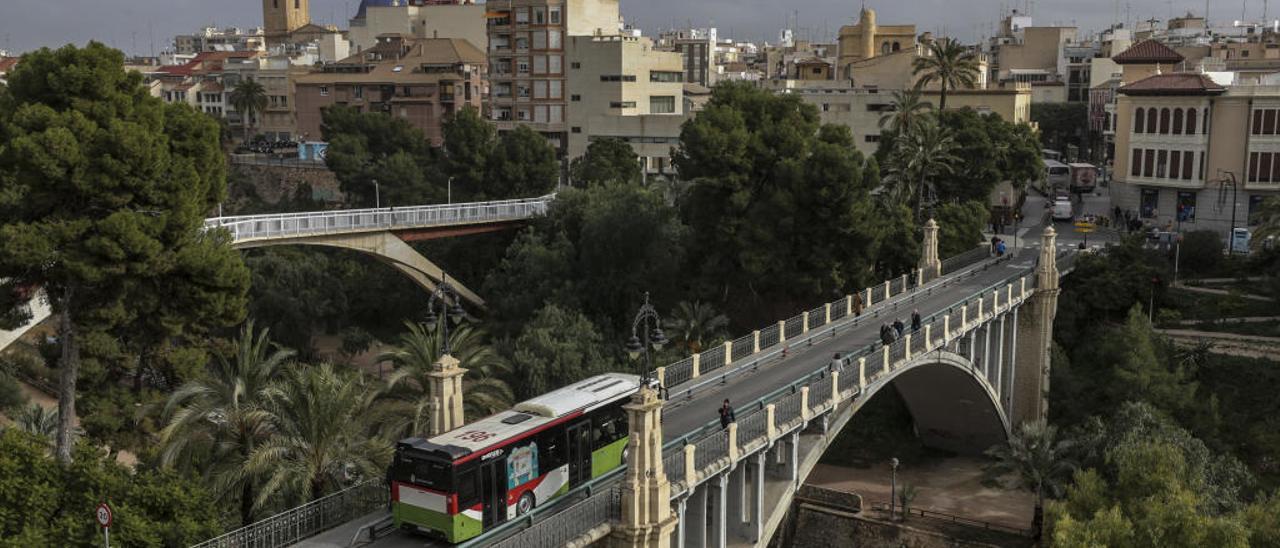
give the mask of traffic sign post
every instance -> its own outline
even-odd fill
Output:
[[[98,524],[103,528],[104,534],[104,545],[108,548],[110,547],[109,536],[109,531],[113,518],[113,514],[108,504],[103,502],[96,507],[95,517]]]

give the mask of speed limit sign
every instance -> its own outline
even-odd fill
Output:
[[[98,504],[96,511],[96,520],[100,526],[106,528],[111,526],[113,515],[109,506],[105,502]]]

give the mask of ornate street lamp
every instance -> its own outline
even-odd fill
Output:
[[[661,328],[661,318],[649,300],[649,293],[645,292],[644,303],[633,320],[632,335],[625,345],[626,351],[633,360],[637,359],[643,354],[645,360],[641,378],[642,386],[647,385],[652,371],[652,358],[650,352],[651,346],[654,351],[659,350],[668,342]],[[643,333],[643,342],[641,338],[640,333]]]
[[[451,323],[457,324],[466,318],[466,314],[460,303],[460,299],[454,287],[447,282],[447,274],[429,296],[425,321],[426,326],[432,330],[436,329],[441,316],[444,316],[443,327],[443,340],[442,355],[448,355],[452,353],[449,330]]]

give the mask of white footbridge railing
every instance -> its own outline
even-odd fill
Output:
[[[204,225],[206,230],[221,228],[228,230],[232,235],[233,243],[337,234],[480,224],[524,220],[545,215],[556,195],[552,194],[541,197],[499,201],[345,210],[219,217],[206,219]]]

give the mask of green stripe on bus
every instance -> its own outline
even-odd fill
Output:
[[[623,453],[627,445],[629,437],[624,437],[597,450],[592,453],[592,479],[596,478],[614,469],[623,464],[622,459]]]
[[[392,509],[394,521],[397,527],[408,524],[440,532],[444,535],[449,542],[456,543],[476,537],[483,531],[482,520],[471,518],[462,513],[451,516],[402,502],[394,502]]]

